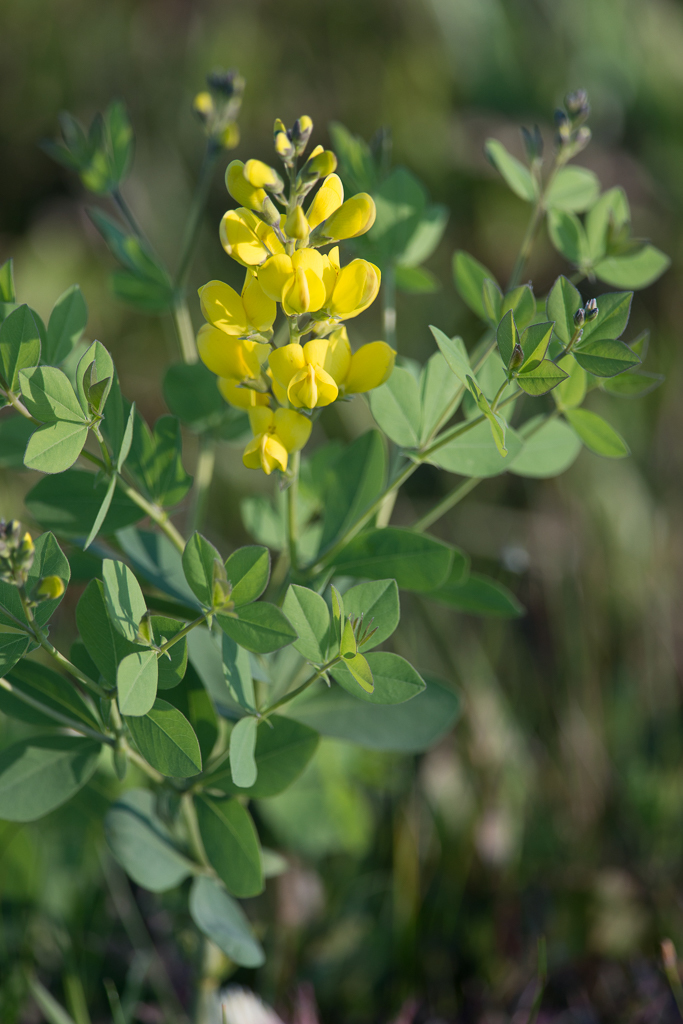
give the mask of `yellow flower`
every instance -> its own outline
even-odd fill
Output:
[[[246,379],[257,379],[261,374],[261,365],[267,358],[270,349],[269,345],[234,337],[206,323],[197,334],[197,345],[200,357],[206,366],[219,377],[229,377],[240,381]]]
[[[345,394],[366,392],[380,386],[390,377],[394,367],[396,353],[385,341],[375,341],[362,346],[352,355],[348,372],[344,379],[341,383]]]
[[[242,380],[234,377],[218,377],[218,388],[224,399],[233,406],[241,409],[248,410],[260,406],[269,406],[269,395],[242,385]]]
[[[312,202],[307,213],[307,219],[311,229],[316,227],[324,221],[342,205],[344,196],[343,184],[337,174],[330,174],[323,182]]]
[[[288,315],[319,311],[324,306],[333,289],[336,279],[336,270],[328,257],[311,248],[302,248],[295,251],[291,257],[284,253],[276,255],[268,259],[259,270],[259,283],[263,291],[269,298],[282,303],[284,310]]]
[[[240,205],[251,210],[263,210],[268,197],[263,188],[254,186],[246,177],[244,171],[244,162],[234,159],[227,167],[225,175],[225,181],[228,192]]]
[[[198,290],[203,315],[213,326],[230,335],[241,335],[269,330],[273,325],[277,312],[275,302],[264,293],[254,272],[248,269],[241,296],[226,283],[214,280],[209,282]]]
[[[310,435],[312,427],[310,420],[300,414],[288,409],[278,409],[274,412],[266,408],[255,408],[250,410],[249,417],[254,437],[244,450],[242,463],[249,468],[262,469],[268,476],[276,467],[285,472],[288,462],[288,454],[304,447]]]
[[[262,161],[255,159],[250,159],[243,167],[243,174],[248,184],[257,189],[261,188],[271,190],[278,193],[283,191],[284,185],[280,176],[275,170]]]
[[[367,308],[375,299],[379,291],[381,276],[379,268],[363,259],[356,259],[338,271],[333,291],[329,300],[326,305],[327,311],[333,316],[341,320],[355,317]]]
[[[273,254],[284,252],[284,247],[272,227],[261,220],[252,212],[244,208],[240,208],[227,212],[222,218],[219,231],[221,243],[226,252],[235,260],[245,266],[256,266],[261,264]]]
[[[359,193],[344,202],[327,217],[320,230],[323,235],[329,239],[339,240],[353,238],[363,234],[371,228],[375,220],[376,214],[376,209],[374,201],[368,193]]]

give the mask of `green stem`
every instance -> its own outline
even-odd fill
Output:
[[[457,504],[479,484],[483,478],[473,477],[464,481],[447,494],[436,506],[418,520],[412,527],[413,531],[420,533],[427,529],[436,521]]]
[[[520,250],[507,287],[508,292],[520,283],[523,272],[532,250],[536,234],[546,210],[545,202],[550,187],[563,162],[558,151],[549,175],[538,197],[520,247]]]
[[[176,287],[181,290],[185,287],[191,266],[198,239],[204,212],[216,163],[222,150],[213,139],[208,139],[188,216],[177,274],[175,280]]]
[[[206,618],[206,614],[202,614],[185,626],[169,640],[158,649],[159,655],[163,654],[183,638],[195,628],[205,622]]]
[[[342,659],[339,655],[330,660],[319,668],[313,675],[306,680],[298,687],[285,695],[266,709],[262,714],[259,721],[263,722],[278,709],[291,701],[297,697],[324,675],[327,671]]]
[[[186,824],[191,849],[195,860],[213,874],[213,870],[209,864],[202,842],[196,813],[191,793],[184,793],[181,799],[181,804],[183,816]]]
[[[36,419],[28,410],[10,388],[3,388],[4,393],[8,401],[16,411],[25,418],[29,420],[39,427],[43,425],[40,420]]]
[[[291,569],[296,571],[298,564],[297,546],[298,536],[298,481],[300,465],[300,452],[294,452],[291,458],[291,468],[292,478],[287,493],[287,517],[288,545]]]
[[[196,363],[198,359],[194,330],[186,298],[180,293],[174,302],[173,311],[173,316],[179,342],[182,357],[185,363],[190,364]]]
[[[149,765],[130,745],[125,737],[121,737],[121,746],[125,751],[130,761],[134,763],[153,781],[158,784],[163,784],[165,780],[164,776]]]
[[[216,441],[213,436],[205,434],[201,438],[198,458],[195,470],[193,504],[191,519],[191,528],[193,532],[201,528],[206,512],[211,484],[215,467],[216,451]]]
[[[510,381],[506,379],[501,385],[499,389],[494,398],[491,408],[494,412],[497,410],[499,401],[504,391],[507,387],[509,385]]]
[[[133,214],[125,200],[119,188],[117,187],[111,191],[111,197],[133,234],[148,247],[149,244],[144,235]]]
[[[483,414],[464,422],[455,424],[451,429],[438,436],[434,441],[425,448],[420,451],[419,455],[421,461],[431,455],[452,440],[468,432],[487,418]]]
[[[148,501],[133,487],[127,483],[121,476],[117,476],[117,483],[124,493],[156,523],[181,554],[185,547],[185,540],[169,519],[167,513],[156,504]]]
[[[13,685],[6,678],[0,678],[0,687],[22,702],[54,720],[57,724],[69,728],[97,741],[111,746],[115,745],[115,739],[85,725],[79,721],[49,707]]]
[[[393,266],[389,265],[385,269],[382,276],[383,322],[384,340],[389,344],[392,349],[396,350],[396,293],[395,272]]]

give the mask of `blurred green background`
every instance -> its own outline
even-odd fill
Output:
[[[636,295],[628,339],[647,326],[653,331],[648,368],[666,374],[666,384],[644,400],[591,399],[627,438],[632,459],[612,463],[585,452],[565,477],[545,482],[503,477],[486,483],[434,528],[518,593],[529,614],[514,623],[470,619],[403,596],[402,653],[459,687],[465,712],[452,737],[415,761],[363,753],[329,742],[297,788],[277,800],[262,825],[272,844],[292,843],[298,860],[263,899],[263,917],[278,921],[267,935],[269,967],[236,976],[285,1008],[297,981],[312,980],[325,1021],[389,1020],[410,995],[418,998],[420,1020],[502,1021],[533,994],[537,938],[547,936],[550,972],[546,1020],[629,1020],[672,1011],[658,965],[658,940],[668,935],[683,949],[683,722],[680,687],[683,529],[680,321],[683,207],[683,4],[671,0],[307,0],[1,0],[0,16],[0,261],[13,255],[19,296],[45,315],[66,286],[80,282],[91,311],[88,333],[112,349],[126,393],[151,421],[164,410],[161,382],[166,363],[177,357],[172,324],[123,309],[108,292],[109,257],[84,212],[80,184],[38,150],[40,138],[55,136],[59,110],[68,109],[86,123],[114,97],[126,101],[137,135],[136,161],[124,193],[162,255],[173,264],[204,142],[190,104],[211,68],[238,67],[247,80],[237,157],[271,159],[272,119],[312,115],[316,142],[326,143],[328,121],[338,120],[368,139],[381,125],[392,130],[395,162],[406,164],[451,211],[447,234],[428,265],[443,285],[435,295],[398,296],[398,349],[423,362],[434,349],[428,323],[475,342],[478,326],[455,292],[449,268],[453,249],[466,248],[505,280],[515,259],[529,209],[507,191],[483,157],[484,139],[494,134],[521,157],[520,123],[539,124],[550,149],[553,106],[577,86],[590,92],[594,141],[578,162],[597,172],[604,188],[622,183],[632,205],[635,234],[649,237],[673,258],[673,267],[656,286]],[[59,995],[63,972],[80,970],[96,1020],[107,1020],[101,978],[125,974],[133,953],[95,854],[109,784],[102,780],[39,826],[0,826],[0,1017],[4,1023],[39,1020],[24,1003],[19,965],[34,962]],[[239,446],[221,446],[207,533],[224,548],[245,540],[238,499],[272,484],[242,468]],[[138,892],[138,904],[184,999],[194,950],[181,902]],[[236,283],[236,268],[219,247],[217,225],[229,202],[219,173],[212,192],[193,284],[216,277]],[[411,523],[450,485],[435,472],[419,472],[394,513],[396,523]],[[542,232],[528,271],[542,295],[565,266]],[[0,469],[0,515],[16,515],[34,477]],[[330,429],[353,438],[372,422],[361,398]],[[352,323],[355,342],[380,337],[379,309]],[[149,992],[139,1020],[157,1021]]]

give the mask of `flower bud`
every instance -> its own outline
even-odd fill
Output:
[[[64,594],[65,588],[64,582],[59,576],[51,575],[41,579],[35,592],[35,596],[40,600],[53,599],[59,598]]]
[[[586,322],[590,322],[596,319],[599,313],[596,299],[592,297],[585,306],[585,316]]]
[[[316,147],[304,165],[299,174],[300,181],[307,183],[314,181],[318,178],[322,177],[326,177],[334,172],[337,166],[337,159],[335,154],[329,150],[323,150],[322,147]]]
[[[524,361],[524,352],[519,342],[516,342],[510,360],[509,369],[512,371],[516,370],[521,366]]]
[[[295,155],[295,149],[286,131],[282,130],[275,133],[274,144],[276,152],[285,164],[291,163]]]
[[[265,163],[259,160],[253,159],[249,159],[244,166],[244,175],[249,184],[257,188],[263,188],[278,194],[284,191],[284,184],[281,177],[275,170]]]
[[[526,152],[529,162],[541,159],[543,154],[543,140],[538,125],[534,125],[533,129],[530,130],[525,127],[521,129]]]
[[[207,76],[207,82],[210,88],[229,99],[236,97],[241,97],[245,87],[245,80],[236,69],[226,71],[214,71]]]
[[[584,308],[579,308],[574,315],[573,320],[574,324],[577,328],[581,328],[586,320]]]
[[[153,633],[151,625],[151,617],[149,612],[146,612],[141,619],[138,626],[138,642],[149,646],[153,640]]]
[[[586,126],[582,126],[576,133],[574,144],[573,155],[575,155],[582,151],[588,144],[592,137],[592,131]]]
[[[194,97],[193,104],[193,110],[204,123],[208,122],[215,113],[215,107],[213,99],[211,95],[207,90],[199,93]]]
[[[223,149],[228,150],[236,148],[240,140],[240,131],[237,122],[231,122],[218,134],[218,141]]]
[[[291,238],[302,240],[307,239],[310,232],[310,228],[304,212],[300,206],[296,206],[286,219],[284,227],[285,233]]]
[[[319,228],[320,234],[330,239],[339,240],[356,237],[365,233],[372,227],[376,216],[376,209],[374,201],[368,193],[359,193],[345,201]]]
[[[247,181],[244,174],[244,164],[238,160],[234,160],[227,166],[225,177],[226,186],[229,193],[242,207],[256,211],[261,211],[268,197],[262,188],[256,188]]]
[[[590,107],[586,90],[580,89],[567,95],[565,102],[566,109],[572,118],[580,118],[584,119],[590,114]]]
[[[301,155],[304,151],[308,142],[313,129],[313,121],[309,116],[305,115],[296,120],[291,132],[291,139],[296,151],[296,155]]]

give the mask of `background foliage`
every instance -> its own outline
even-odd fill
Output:
[[[126,101],[138,136],[135,170],[126,191],[162,255],[175,251],[201,147],[189,104],[211,66],[238,66],[248,81],[237,154],[268,158],[272,118],[311,114],[320,133],[334,119],[368,138],[381,124],[391,127],[395,160],[412,168],[452,213],[444,239],[428,266],[443,286],[436,294],[398,297],[398,351],[423,361],[434,349],[427,322],[465,334],[475,323],[451,284],[450,257],[455,247],[469,250],[504,280],[513,264],[528,212],[484,161],[483,140],[494,134],[521,156],[517,124],[538,121],[549,142],[548,112],[569,88],[584,86],[591,94],[594,143],[578,161],[598,172],[604,188],[623,183],[631,201],[635,235],[648,236],[674,258],[672,269],[654,288],[640,294],[631,327],[653,329],[649,368],[666,374],[666,384],[642,401],[610,404],[610,417],[632,447],[632,459],[609,463],[584,453],[565,477],[542,483],[505,476],[485,483],[434,530],[474,554],[476,566],[510,585],[529,612],[511,622],[472,620],[404,595],[402,637],[407,658],[419,651],[421,667],[458,680],[466,706],[453,737],[419,760],[356,752],[327,740],[316,763],[324,799],[312,813],[310,793],[285,794],[264,825],[298,848],[299,862],[278,884],[275,956],[261,976],[239,975],[272,1000],[286,1000],[296,980],[311,979],[327,1019],[370,1020],[394,1012],[403,998],[417,993],[428,1016],[450,1017],[495,1006],[510,1008],[533,977],[537,936],[547,935],[551,978],[548,1001],[558,1009],[585,997],[605,1019],[622,1019],[637,1003],[664,999],[653,958],[663,934],[683,945],[680,872],[683,805],[679,671],[681,504],[679,309],[681,190],[680,94],[683,11],[676,3],[631,1],[375,0],[193,3],[110,0],[102,5],[5,0],[0,50],[3,103],[0,120],[0,259],[14,255],[18,288],[44,316],[69,284],[80,281],[92,315],[87,330],[113,351],[125,391],[151,422],[164,413],[160,370],[174,350],[172,327],[124,310],[107,290],[109,259],[82,210],[76,180],[35,148],[39,138],[53,135],[58,112],[67,107],[86,122],[115,95]],[[70,805],[34,827],[4,826],[0,836],[2,920],[0,1017],[14,1021],[22,994],[17,965],[35,957],[46,980],[78,969],[94,1007],[102,1000],[100,978],[125,974],[140,909],[182,996],[191,971],[190,932],[171,935],[168,898],[139,892],[137,905],[109,879],[94,853],[107,794],[90,785]],[[224,549],[248,541],[239,517],[239,498],[255,487],[236,446],[221,445],[206,533]],[[215,228],[227,202],[220,177],[212,193],[194,285],[217,276],[236,285]],[[401,498],[394,522],[410,524],[448,484],[425,466]],[[0,515],[16,515],[36,477],[0,471]],[[541,294],[564,264],[542,235],[528,270]],[[327,424],[342,438],[356,437],[372,424],[356,401]],[[377,308],[358,324],[368,341],[381,335]],[[316,828],[297,826],[297,814],[315,818]]]

